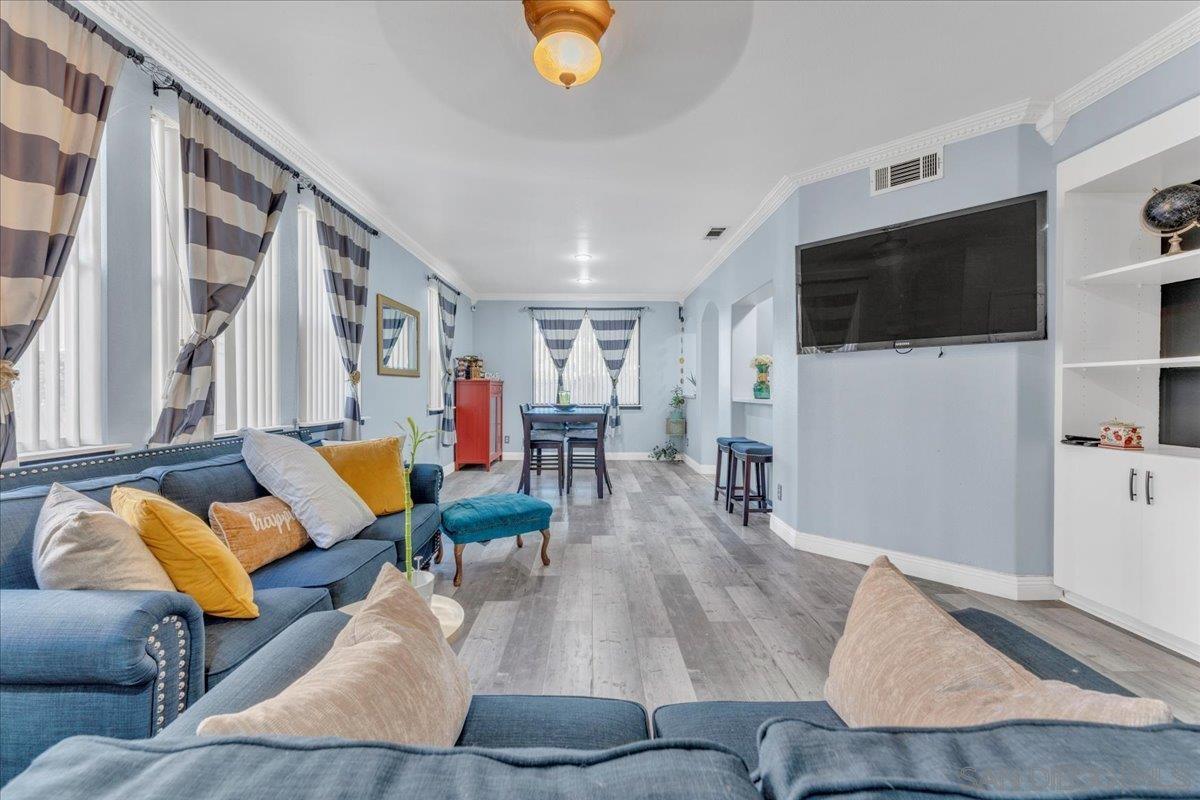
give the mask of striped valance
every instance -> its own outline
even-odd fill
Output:
[[[641,316],[641,309],[597,309],[588,311],[588,317],[598,344],[612,383],[609,430],[614,430],[621,425],[620,408],[617,389],[619,377],[624,366],[629,346],[635,329]]]
[[[326,292],[339,350],[347,377],[347,391],[344,410],[343,432],[346,438],[357,438],[362,421],[359,365],[368,292],[368,276],[372,232],[322,194],[316,192],[315,203],[318,237],[325,264]]]
[[[165,395],[166,401],[150,442],[158,444],[177,444],[211,439],[214,407],[213,340],[226,329],[250,291],[270,245],[285,199],[289,171],[202,107],[181,96],[179,103],[180,138],[185,231],[187,292],[194,333],[181,349]]]
[[[563,373],[585,315],[585,309],[563,308],[553,309],[534,309],[530,312],[542,334],[557,372],[557,392],[563,392]]]
[[[79,12],[61,2],[30,0],[0,3],[0,297],[0,462],[9,463],[16,459],[16,440],[12,384],[19,376],[15,367],[49,312],[73,242],[91,182],[112,94],[129,51]]]

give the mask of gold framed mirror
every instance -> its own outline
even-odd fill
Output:
[[[391,298],[377,293],[376,298],[377,370],[379,375],[413,377],[420,377],[420,312]]]

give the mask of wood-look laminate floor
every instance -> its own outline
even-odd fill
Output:
[[[454,590],[452,556],[436,567],[438,593],[454,596],[466,610],[466,622],[453,641],[478,693],[574,694],[626,698],[654,707],[672,702],[719,699],[820,699],[830,656],[864,567],[791,549],[770,531],[766,515],[753,515],[747,529],[712,500],[711,480],[682,464],[624,461],[611,464],[614,493],[598,501],[594,483],[578,472],[573,494],[559,498],[554,473],[532,478],[534,493],[554,505],[549,568],[538,560],[540,535],[530,534],[520,550],[512,537],[465,548],[463,587]],[[1019,603],[927,581],[917,582],[946,608],[978,607],[1007,617],[1137,693],[1167,700],[1184,721],[1200,721],[1200,666],[1057,601]],[[505,462],[488,471],[468,470],[447,476],[443,500],[515,490],[520,464]]]

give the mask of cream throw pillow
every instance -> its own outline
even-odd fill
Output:
[[[174,592],[175,587],[162,566],[148,548],[136,530],[105,505],[59,483],[53,483],[47,495],[36,524],[32,550],[33,567],[38,586],[42,589],[154,590]]]
[[[826,700],[849,726],[951,727],[976,725],[1007,719],[1055,719],[1137,726],[1171,722],[1171,709],[1159,700],[1124,697],[1086,690],[1058,681],[1042,680],[984,642],[917,589],[885,556],[874,561],[856,591],[842,637],[835,647],[825,688]]]
[[[321,548],[328,548],[340,541],[352,538],[377,519],[359,496],[312,447],[296,439],[251,429],[243,429],[238,433],[244,438],[242,454],[247,467],[262,486],[289,506],[314,543]]]
[[[388,564],[383,567],[363,606],[336,638],[328,654],[309,671],[276,696],[237,713],[212,716],[201,722],[196,732],[201,735],[283,735],[313,737],[333,736],[354,740],[375,740],[411,745],[450,747],[457,741],[472,697],[467,672],[457,661],[429,607],[395,566]]]

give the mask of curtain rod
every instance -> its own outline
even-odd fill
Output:
[[[518,309],[518,313],[525,313],[533,311],[548,311],[571,310],[596,311],[637,311],[645,313],[652,313],[652,309],[646,306],[626,307],[616,307],[598,306],[594,307],[582,306],[552,306],[550,307],[523,307]]]
[[[433,273],[427,273],[426,280],[429,281],[435,281],[441,284],[457,294],[461,295],[462,291],[438,275]]]
[[[157,96],[163,90],[173,91],[183,100],[195,106],[253,149],[292,175],[297,183],[298,194],[307,188],[345,214],[367,231],[372,236],[379,236],[378,230],[317,186],[315,181],[256,141],[237,126],[223,117],[204,101],[187,91],[174,75],[161,64],[131,47],[126,46],[97,24],[88,20],[92,25],[96,25],[96,32],[111,38],[120,45],[119,49],[152,79],[152,92]],[[56,6],[62,0],[51,0]],[[84,19],[88,19],[76,10],[72,9]]]

